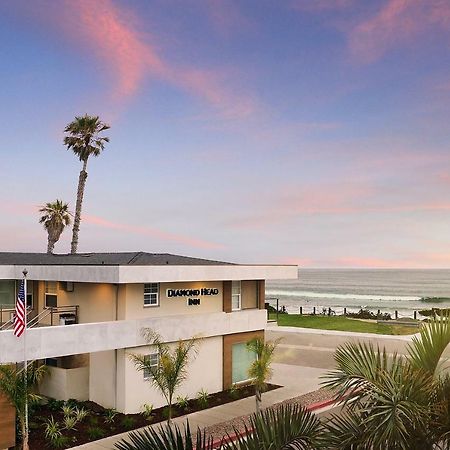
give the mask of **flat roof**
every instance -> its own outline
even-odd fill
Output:
[[[20,279],[25,268],[28,272],[28,280],[65,281],[96,283],[116,283],[120,284],[131,283],[208,281],[237,280],[298,279],[298,269],[297,265],[245,264],[236,264],[218,261],[168,254],[157,254],[142,252],[102,253],[57,254],[0,252],[0,279]]]
[[[140,266],[173,265],[181,266],[188,265],[230,265],[231,263],[206,259],[163,253],[133,252],[88,253],[64,254],[30,253],[0,252],[0,265],[30,265],[37,266],[43,265],[47,266],[51,265],[66,266],[99,266],[103,265],[110,266]]]

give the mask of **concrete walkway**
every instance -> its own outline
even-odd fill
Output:
[[[274,371],[271,383],[281,385],[284,387],[263,394],[263,407],[267,407],[280,402],[317,390],[320,386],[320,376],[325,371],[321,368],[307,367],[295,364],[291,361],[287,364],[283,362],[283,357],[278,357],[277,362],[272,365]],[[255,411],[255,400],[253,396],[245,399],[241,399],[227,404],[204,410],[174,419],[173,422],[182,427],[182,426],[188,418],[192,431],[198,428],[203,428],[228,421],[239,417],[251,414]],[[101,450],[110,449],[114,449],[115,443],[127,437],[128,433],[124,433],[86,444],[75,447],[77,449]],[[154,424],[149,427],[158,427],[162,424]]]

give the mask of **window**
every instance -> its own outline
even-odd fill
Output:
[[[46,281],[45,284],[45,307],[57,307],[57,282],[53,281]]]
[[[255,360],[256,355],[254,353],[247,350],[246,343],[238,343],[232,345],[232,384],[247,381],[249,378],[248,371],[251,365]]]
[[[241,309],[241,281],[232,281],[232,311],[236,311]]]
[[[151,353],[153,354],[146,355],[144,356],[144,360],[146,364],[149,364],[151,368],[156,369],[158,369],[157,368],[159,364],[159,354],[157,353]],[[144,380],[149,380],[152,376],[151,371],[146,369],[145,369],[143,374],[144,376]]]
[[[8,307],[14,308],[15,302],[15,282],[11,280],[12,281],[6,280],[0,280],[0,305]]]
[[[159,306],[159,287],[158,283],[148,283],[144,284],[144,306]]]

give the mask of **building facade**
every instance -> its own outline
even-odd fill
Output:
[[[10,322],[18,285],[24,269],[28,271],[27,301],[29,308],[28,318],[30,327],[27,331],[27,359],[45,361],[51,375],[45,379],[40,388],[43,395],[59,399],[89,400],[125,413],[139,412],[145,403],[158,407],[164,405],[164,398],[146,381],[147,374],[137,371],[130,359],[130,354],[143,354],[153,363],[158,364],[158,356],[142,335],[144,330],[151,330],[159,334],[164,342],[171,343],[196,337],[201,337],[197,356],[190,362],[187,381],[180,388],[179,395],[193,397],[202,389],[212,393],[228,388],[234,383],[245,382],[251,357],[245,349],[245,343],[254,336],[263,336],[266,323],[265,296],[265,279],[297,279],[297,266],[255,265],[240,265],[165,254],[138,253],[59,255],[0,253],[0,364],[20,362],[24,359],[23,339],[14,337]]]

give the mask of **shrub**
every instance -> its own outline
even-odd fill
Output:
[[[58,437],[52,442],[53,447],[58,448],[65,448],[69,446],[72,442],[70,438],[67,436],[62,435]],[[75,440],[76,442],[76,437]]]
[[[141,413],[144,418],[148,420],[150,420],[152,416],[153,410],[153,405],[151,404],[145,404],[143,405],[142,406],[142,411]]]
[[[109,409],[106,409],[105,412],[105,422],[110,423],[108,424],[114,423],[115,417],[117,416],[118,412],[113,408]]]
[[[49,398],[47,402],[47,405],[50,410],[54,412],[57,412],[61,410],[64,405],[65,402],[61,400],[57,400],[52,398]]]
[[[179,408],[183,410],[184,410],[188,407],[189,401],[188,397],[186,396],[178,396],[177,399],[176,403]]]
[[[62,411],[65,418],[67,417],[71,417],[74,413],[74,407],[66,403],[62,407]]]
[[[78,422],[80,422],[86,418],[89,414],[89,413],[84,407],[79,408],[78,407],[74,409],[74,415],[76,418]]]
[[[208,393],[206,390],[202,389],[197,393],[197,400],[200,407],[201,408],[203,409],[207,407],[209,402]]]
[[[89,425],[93,427],[96,427],[98,425],[99,421],[97,416],[90,416],[89,419]]]
[[[134,426],[136,421],[135,418],[134,418],[130,416],[125,416],[122,420],[122,422],[121,423],[124,428],[128,429],[132,429]]]
[[[53,416],[51,416],[51,418],[46,420],[45,423],[45,427],[44,434],[45,438],[49,441],[51,445],[55,447],[58,442],[58,440],[62,435],[61,427],[59,423],[55,420]]]
[[[87,428],[87,433],[90,440],[95,440],[103,438],[106,434],[104,430],[97,426],[91,426]]]
[[[237,399],[241,396],[240,395],[239,389],[236,384],[232,384],[232,385],[229,390],[229,396],[233,399]]]
[[[64,419],[64,425],[65,429],[70,430],[76,430],[75,426],[77,423],[78,422],[76,417],[74,416],[65,416]]]
[[[348,317],[364,319],[381,320],[391,320],[391,315],[387,313],[383,313],[379,315],[367,309],[361,309],[356,313],[347,312]]]
[[[448,308],[432,308],[430,309],[420,310],[419,313],[423,316],[428,317],[432,317],[444,315],[449,315],[450,313],[450,309]]]

